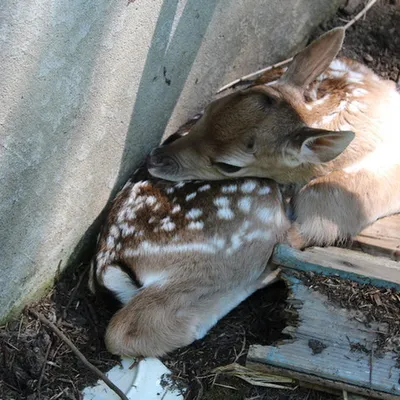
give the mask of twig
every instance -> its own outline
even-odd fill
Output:
[[[293,57],[287,59],[259,70],[244,76],[233,81],[221,87],[215,94],[218,94],[243,82],[257,77],[270,70],[287,64],[293,60]],[[351,26],[357,21],[375,4],[377,0],[371,0],[356,16],[344,25],[344,29],[348,29]]]
[[[17,343],[19,342],[21,331],[23,319],[23,314],[21,314],[21,316],[19,326],[17,338]]]
[[[49,354],[52,344],[52,342],[50,341],[46,351],[44,360],[38,383],[37,388],[38,397],[40,400],[41,396],[41,387],[45,371]]]
[[[344,26],[344,29],[348,29],[351,26],[357,21],[364,15],[365,15],[368,10],[375,4],[377,0],[371,0],[364,8],[363,10],[362,10],[352,19]]]
[[[293,57],[287,59],[259,70],[244,76],[233,81],[220,88],[216,93],[218,94],[222,92],[247,80],[258,77],[260,75],[270,70],[284,65],[292,61]]]
[[[235,352],[235,357],[236,355],[234,362],[235,363],[239,360],[242,355],[246,352],[246,337],[244,333],[243,340],[241,349],[239,353],[240,354],[236,354],[235,346],[234,348]]]
[[[87,360],[86,358],[68,338],[51,322],[47,318],[33,310],[29,310],[37,319],[48,327],[63,341],[69,346],[72,351],[81,361],[84,365],[101,379],[111,389],[123,400],[128,400],[127,396],[123,392],[102,372]]]
[[[65,319],[67,315],[67,312],[69,308],[74,300],[77,294],[84,277],[88,271],[90,266],[87,266],[81,274],[77,283],[70,297],[68,302],[63,311],[63,319]]]
[[[195,377],[200,387],[199,386],[199,390],[196,397],[196,400],[200,400],[203,397],[204,389],[203,385],[198,377]]]

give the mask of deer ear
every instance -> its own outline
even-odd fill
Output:
[[[345,31],[343,28],[339,27],[329,31],[313,42],[303,50],[297,54],[295,56],[286,73],[281,77],[280,81],[302,89],[306,88],[308,85],[322,73],[323,73],[334,59],[341,48],[344,39]]]
[[[295,159],[299,164],[304,163],[318,164],[330,161],[334,159],[344,151],[355,137],[354,132],[348,131],[331,131],[305,127],[296,132],[295,139],[289,143],[289,153],[291,160]]]

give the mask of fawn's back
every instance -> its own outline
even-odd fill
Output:
[[[123,308],[112,318],[106,334],[107,348],[114,353],[135,356],[158,356],[202,337],[223,316],[248,296],[275,278],[276,274],[267,264],[275,244],[282,239],[289,226],[277,186],[274,182],[264,179],[241,179],[225,182],[189,182],[173,183],[151,178],[135,182],[129,181],[115,199],[99,239],[98,248],[90,275],[90,286],[93,292],[98,289],[107,290],[123,304]]]

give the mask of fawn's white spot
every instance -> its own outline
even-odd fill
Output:
[[[224,186],[221,188],[221,192],[224,193],[235,193],[237,190],[237,186],[236,184],[232,184],[230,185]]]
[[[157,200],[155,196],[150,196],[146,198],[145,203],[149,206],[150,206],[154,205],[157,201]]]
[[[247,181],[241,185],[241,191],[244,193],[251,193],[256,187],[257,186],[255,182],[253,181]]]
[[[133,282],[129,276],[118,267],[110,265],[105,270],[103,276],[103,282],[104,286],[112,292],[118,299],[120,301],[125,304],[137,293],[139,289]]]
[[[161,229],[165,231],[170,231],[174,230],[176,226],[175,223],[171,222],[170,217],[165,217],[160,221],[161,225]]]
[[[364,89],[360,88],[355,88],[357,89],[354,89],[352,93],[354,95],[352,96],[358,97],[363,96],[369,93],[368,92],[368,91]]]
[[[353,71],[349,71],[347,79],[348,82],[354,83],[363,84],[364,75],[358,72]]]
[[[228,254],[238,250],[241,246],[243,242],[242,241],[242,235],[239,233],[235,234],[233,234],[231,238],[231,245],[229,249],[227,251]]]
[[[119,227],[121,231],[122,235],[122,237],[126,237],[134,234],[135,230],[135,227],[131,225],[124,223],[119,226]]]
[[[167,194],[171,194],[174,193],[175,189],[174,187],[169,187],[165,189],[165,191]]]
[[[329,74],[330,76],[331,77],[336,78],[340,78],[344,76],[345,72],[340,70],[331,70]]]
[[[311,111],[313,107],[312,106],[311,104],[305,104],[306,109],[310,110]]]
[[[188,201],[189,201],[195,198],[197,194],[198,193],[194,192],[186,196],[185,200]]]
[[[211,188],[210,184],[206,184],[204,185],[203,185],[200,187],[198,189],[199,192],[203,192],[209,190]]]
[[[148,221],[149,224],[151,224],[155,222],[156,220],[157,219],[153,216],[151,217],[150,218]]]
[[[181,207],[180,205],[176,205],[172,208],[171,213],[174,214],[179,213],[181,211]]]
[[[346,100],[342,100],[342,102],[341,100],[338,106],[337,109],[338,112],[343,111],[346,107],[348,102]]]
[[[127,220],[131,220],[135,219],[136,215],[135,210],[130,207],[124,207],[120,212],[118,216],[118,222],[121,222]]]
[[[117,238],[120,236],[120,231],[116,225],[112,225],[109,232],[112,237]]]
[[[217,250],[215,245],[211,242],[185,243],[173,243],[165,245],[160,245],[152,243],[147,241],[143,241],[137,248],[133,249],[129,249],[129,248],[124,251],[124,255],[127,257],[131,257],[146,254],[165,254],[184,253],[197,252],[201,253],[214,254]]]
[[[179,183],[175,184],[175,188],[179,189],[184,187],[186,183],[184,182],[177,182]]]
[[[188,229],[195,230],[202,230],[204,226],[204,223],[201,221],[191,221],[188,225]]]
[[[242,197],[242,198],[238,200],[237,205],[240,211],[244,212],[245,213],[249,213],[251,208],[252,201],[251,197],[247,196],[246,197]]]
[[[337,113],[335,112],[323,117],[322,120],[322,124],[325,125],[329,124],[330,123],[337,117]]]
[[[266,241],[270,239],[271,237],[271,236],[270,232],[261,230],[254,230],[246,235],[245,237],[247,241],[252,241],[257,239]]]
[[[265,186],[261,188],[258,191],[258,195],[265,195],[270,193],[271,191],[270,187],[269,186]]]
[[[313,104],[314,106],[323,104],[324,103],[328,100],[330,96],[328,95],[325,96],[315,101],[314,102]]]
[[[361,110],[365,108],[365,105],[357,101],[352,101],[354,102],[350,102],[348,106],[348,110],[353,113],[357,113],[361,111]]]
[[[149,185],[149,181],[145,180],[146,181],[141,181],[137,183],[137,186],[140,187],[148,187]]]
[[[232,210],[229,208],[225,207],[223,208],[219,208],[217,212],[217,217],[220,219],[227,220],[231,220],[234,218],[234,214]]]
[[[227,253],[230,254],[233,252],[238,250],[241,246],[243,242],[243,238],[250,225],[249,221],[245,221],[241,226],[237,232],[232,235],[230,240],[231,244],[229,248],[227,249]]]
[[[333,60],[329,66],[329,67],[331,70],[335,70],[347,72],[349,71],[349,69],[348,65],[341,60],[337,59]],[[329,72],[332,73],[332,71]]]
[[[264,223],[268,223],[271,219],[272,215],[271,211],[269,208],[261,207],[263,208],[259,208],[256,213],[259,220]]]
[[[111,235],[107,237],[106,244],[108,248],[113,248],[115,245],[115,238]]]
[[[226,243],[226,239],[217,236],[217,237],[214,238],[214,242],[216,247],[219,249],[223,249],[225,247]]]
[[[194,208],[187,212],[185,217],[188,219],[196,219],[200,217],[203,213],[202,210]]]
[[[215,199],[214,200],[214,204],[218,207],[228,207],[229,205],[229,201],[228,197],[219,197]]]

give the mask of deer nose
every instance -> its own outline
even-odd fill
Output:
[[[173,169],[177,168],[177,164],[171,156],[165,154],[161,148],[157,147],[151,151],[147,159],[147,166],[149,169],[152,168],[160,168],[160,167]]]

